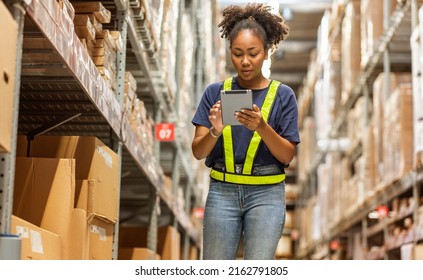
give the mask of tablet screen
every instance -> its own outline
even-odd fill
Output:
[[[252,109],[253,102],[252,99],[252,90],[221,90],[221,97],[222,113],[223,125],[243,125],[237,121],[235,117],[235,112],[239,111],[242,109]]]

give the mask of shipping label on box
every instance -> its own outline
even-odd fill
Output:
[[[19,235],[21,239],[21,259],[26,260],[30,259],[39,260],[60,260],[62,253],[61,246],[62,248],[62,237],[47,230],[46,230],[39,227],[12,214],[11,221],[11,233]]]

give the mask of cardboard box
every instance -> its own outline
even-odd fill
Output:
[[[163,227],[159,228],[158,233],[158,247],[161,253],[161,258],[164,260],[180,260],[180,244],[181,242],[180,238],[180,234],[177,229],[172,226]]]
[[[2,54],[0,57],[0,153],[11,151],[12,128],[14,91],[15,81],[16,56],[18,29],[17,23],[14,20],[6,6],[3,2],[0,2],[0,26],[4,27],[6,28],[2,28],[2,33],[0,43],[0,53]]]
[[[71,233],[69,241],[67,245],[70,249],[69,259],[107,260],[111,260],[113,256],[113,240],[114,224],[105,221],[94,215],[91,215],[84,210],[75,208],[72,213],[72,224],[70,232]]]
[[[133,247],[131,248],[119,248],[118,255],[118,259],[121,260],[161,260],[160,256],[149,249],[147,248]]]
[[[76,169],[76,179],[81,180],[91,179],[95,181],[95,199],[92,210],[97,216],[103,217],[115,223],[118,217],[119,165],[119,158],[117,154],[95,137],[69,136],[39,136],[30,142],[28,150],[28,143],[23,135],[18,138],[17,151],[17,155],[22,156],[26,156],[29,150],[29,156],[34,157],[69,158],[75,159]]]
[[[160,255],[162,260],[180,260],[180,233],[172,226],[165,226],[158,228],[157,236],[157,251]],[[119,247],[147,247],[147,233],[148,229],[144,227],[121,226],[119,232]]]
[[[291,257],[292,255],[292,242],[289,236],[282,236],[279,241],[275,255],[278,258],[284,258]]]
[[[416,260],[423,260],[423,244],[417,244],[414,246],[413,259]]]
[[[341,102],[344,105],[347,101],[355,84],[361,69],[361,64],[360,56],[361,58],[360,46],[361,42],[360,23],[360,1],[356,0],[349,2],[345,10],[345,16],[342,22],[342,41],[341,46],[342,60],[342,80],[341,85],[342,89]]]
[[[110,220],[108,216],[103,216],[105,215],[100,214],[101,210],[104,206],[104,201],[108,199],[103,197],[103,190],[101,189],[102,185],[95,180],[90,179],[88,180],[77,180],[75,190],[76,198],[75,208],[83,209],[87,212],[89,216],[95,216],[99,219],[103,219],[104,221],[109,222],[115,223],[115,221]]]
[[[109,23],[111,19],[111,12],[104,7],[100,1],[92,1],[94,2],[73,3],[73,5],[76,14],[84,13],[90,13],[94,14],[97,20],[102,23]]]
[[[14,195],[13,214],[35,225],[59,235],[64,236],[67,232],[70,224],[71,212],[74,207],[75,193],[75,161],[72,159],[30,158],[16,157],[16,165]]]
[[[286,213],[284,228],[291,229],[295,227],[294,224],[294,211],[292,210],[287,210]]]
[[[14,195],[13,214],[39,227],[54,233],[60,236],[62,240],[67,240],[71,219],[71,214],[74,207],[75,195],[75,159],[67,159],[37,158],[28,158],[16,157],[16,165]],[[68,254],[66,246],[61,249],[63,259]]]
[[[21,260],[57,260],[61,259],[62,251],[61,252],[62,244],[62,240],[61,236],[39,227],[12,214],[11,219],[11,233],[20,235],[21,239]]]
[[[73,209],[71,216],[71,225],[69,229],[69,238],[64,241],[64,246],[69,249],[67,250],[68,254],[64,256],[64,259],[71,260],[87,260],[89,255],[88,233],[87,226],[87,214],[85,210],[79,209]]]
[[[193,245],[190,246],[189,255],[189,260],[198,260],[199,258],[199,252],[197,247]]]

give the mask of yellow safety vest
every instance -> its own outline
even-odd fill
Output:
[[[242,174],[235,173],[235,163],[233,150],[232,129],[228,124],[223,130],[223,144],[225,163],[225,173],[214,169],[211,170],[210,177],[219,181],[239,184],[256,185],[276,184],[285,180],[285,174],[267,175],[257,175],[259,176],[252,175],[253,162],[261,140],[261,136],[255,131],[250,141],[245,161],[243,167]],[[280,82],[276,81],[272,81],[261,109],[261,113],[264,121],[267,122]],[[224,90],[232,90],[232,78],[229,78],[224,81]]]

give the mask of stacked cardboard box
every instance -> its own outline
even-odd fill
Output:
[[[62,230],[67,230],[70,217],[70,212],[74,205],[75,193],[75,164],[73,159],[59,159],[18,157],[16,161],[16,169],[18,173],[15,179],[17,187],[14,191],[14,197],[13,212],[18,216],[46,229],[60,234]]]
[[[177,85],[175,71],[176,43],[176,31],[175,26],[177,26],[178,4],[174,1],[166,0],[164,1],[163,12],[162,37],[160,52],[162,64],[164,67],[162,68],[163,74],[163,78],[169,90],[169,99],[171,103],[175,102],[175,97]]]
[[[61,236],[45,229],[44,229],[14,215],[11,216],[11,233],[14,234],[19,235],[21,239],[21,260],[55,260],[62,259],[62,247],[63,242]]]
[[[180,248],[181,239],[180,234],[177,229],[172,226],[164,226],[158,228],[157,237],[157,252],[159,256],[155,257],[164,260],[179,260],[181,251]],[[129,251],[140,250],[139,248],[147,248],[147,233],[148,229],[145,227],[126,225],[121,225],[119,231],[119,252],[125,252]],[[154,256],[154,252],[150,252],[153,254],[148,254],[148,258]],[[122,258],[127,258],[127,253],[123,254]]]
[[[123,106],[124,110],[128,116],[130,116],[135,105],[135,101],[137,96],[136,93],[137,87],[137,83],[134,77],[131,72],[125,72],[124,89],[124,93]]]
[[[275,255],[276,258],[289,258],[293,256],[293,242],[290,237],[291,236],[284,236],[286,235],[282,236],[281,237],[277,246],[276,252]]]
[[[301,145],[298,146],[298,178],[300,182],[306,179],[306,175],[308,171],[311,167],[316,150],[317,141],[316,138],[316,134],[315,119],[312,117],[306,117],[303,123],[303,128],[300,132],[300,136],[302,141]]]
[[[388,183],[399,178],[413,168],[413,110],[411,88],[411,84],[400,84],[391,94],[386,104],[386,113],[384,116],[384,131],[383,140],[386,145],[384,145],[383,165],[384,175],[384,181]]]
[[[60,256],[59,259],[64,259],[69,253],[69,248],[66,243],[70,236],[69,231],[71,227],[71,222],[72,210],[74,206],[75,194],[75,160],[71,159],[16,157],[16,166],[13,209],[13,214],[28,223],[59,236],[61,241],[59,252]],[[54,252],[46,251],[43,257],[44,251],[33,246],[23,246],[22,258],[37,258],[58,257],[58,252]],[[30,227],[29,224],[24,225],[22,222],[17,221],[17,226],[21,226]],[[11,232],[18,232],[18,228],[13,228]],[[50,245],[44,244],[43,247],[50,249]],[[24,242],[33,242],[33,240],[27,240]],[[55,251],[57,246],[54,245]]]
[[[61,236],[62,240],[62,259],[112,259],[112,252],[114,227],[118,218],[119,162],[118,155],[96,138],[92,137],[64,136],[39,136],[30,142],[24,137],[18,138],[15,186],[13,213],[33,224]]]
[[[119,248],[118,255],[118,259],[121,260],[160,260],[160,255],[147,248],[133,247],[129,247],[127,248]]]
[[[111,31],[104,28],[100,33],[96,35],[96,42],[94,48],[92,59],[97,68],[110,87],[114,90],[116,89],[116,85],[117,65],[116,66],[117,51],[121,50],[122,46],[122,39],[118,31]]]
[[[153,153],[154,137],[153,139],[154,131],[154,122],[147,114],[147,109],[145,106],[144,102],[140,99],[136,97],[132,111],[129,117],[130,126],[137,136],[140,141],[143,148],[146,152],[148,156],[153,157]]]
[[[107,81],[109,86],[115,90],[116,88],[116,61],[117,51],[121,50],[123,46],[123,39],[118,31],[103,29],[103,24],[110,23],[111,18],[111,14],[110,10],[106,9],[100,1],[93,2],[77,2],[73,4],[75,11],[75,15],[73,20],[75,32],[88,52],[90,56],[103,78]]]
[[[368,62],[370,57],[373,55],[378,45],[380,38],[384,31],[384,15],[386,0],[362,0],[361,4],[361,67],[364,69]],[[397,5],[397,1],[389,1],[390,6],[388,7],[389,11],[390,16],[395,9]]]
[[[74,26],[75,24],[75,31],[77,35],[81,40],[81,41],[86,48],[90,56],[93,57],[95,44],[96,44],[96,34],[103,28],[99,26],[110,22],[111,18],[111,12],[104,7],[100,1],[94,2],[80,2],[72,3],[75,11]]]
[[[348,100],[360,72],[360,56],[361,58],[360,45],[361,32],[360,25],[360,1],[355,0],[348,3],[345,9],[345,16],[342,23],[342,69],[341,67],[342,75],[342,90],[341,103],[344,104]]]
[[[385,73],[380,73],[374,82],[373,87],[373,106],[371,123],[374,129],[373,133],[375,148],[376,175],[375,180],[376,185],[384,184],[385,180],[384,162],[385,162],[384,156],[386,155],[386,139],[384,142],[384,135],[390,131],[385,132],[386,129],[384,123],[385,116],[388,116],[386,112],[386,106],[389,95],[386,94],[385,83],[385,79],[390,79],[389,92],[394,92],[398,88],[400,84],[411,84],[411,73],[391,73],[389,77],[385,77]],[[412,108],[407,109],[412,111]]]

